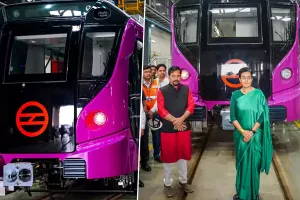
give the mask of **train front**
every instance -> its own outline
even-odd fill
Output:
[[[297,16],[299,9],[297,4],[293,1],[279,0],[274,1],[258,0],[248,1],[232,0],[228,1],[218,0],[193,0],[189,1],[179,0],[174,5],[172,9],[172,63],[184,69],[182,75],[183,83],[189,85],[195,97],[197,106],[191,120],[205,120],[207,110],[213,110],[219,107],[229,105],[232,92],[241,88],[237,74],[242,67],[251,67],[254,77],[253,86],[262,90],[268,100],[271,122],[300,120],[300,111],[299,107],[300,99],[300,90],[299,83],[300,79],[298,59],[299,51],[298,31],[299,23]]]
[[[118,184],[126,187],[134,182],[132,175],[138,166],[138,147],[130,132],[128,108],[128,87],[129,57],[134,51],[137,38],[142,38],[141,27],[126,14],[109,2],[101,1],[91,1],[71,2],[62,1],[49,3],[41,2],[10,5],[3,8],[1,20],[0,69],[1,116],[0,138],[1,178],[3,169],[3,185],[13,191],[15,187],[30,187],[37,183],[45,184],[49,187],[63,186],[67,180],[78,179],[95,179],[110,178],[116,180]]]

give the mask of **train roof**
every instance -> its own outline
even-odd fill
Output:
[[[54,19],[74,19],[78,18],[82,19],[87,23],[99,23],[100,19],[102,24],[126,24],[130,18],[140,25],[141,25],[137,20],[132,17],[112,3],[108,1],[102,0],[88,0],[90,1],[82,0],[61,0],[63,1],[57,0],[53,1],[43,1],[20,3],[5,5],[3,5],[2,13],[5,21],[37,20],[46,19],[50,20]]]
[[[270,3],[275,3],[292,4],[296,4],[300,2],[300,0],[187,0],[177,0],[174,4],[175,7],[179,6],[196,5],[202,4],[203,2],[210,3],[224,3],[224,4],[228,3],[232,4],[237,3],[241,3],[245,4],[250,3],[261,3],[265,2]]]

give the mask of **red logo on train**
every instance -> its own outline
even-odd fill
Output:
[[[245,67],[248,65],[245,62],[239,59],[232,59],[228,61],[221,67],[224,68],[227,64],[227,66],[233,64],[233,63],[242,65],[242,67],[237,68],[233,69],[232,66],[228,66],[232,69],[229,71],[234,73],[231,75],[221,75],[222,81],[223,79],[224,84],[231,88],[238,88],[242,87],[242,85],[241,83],[237,83],[239,84],[229,82],[227,79],[237,79],[240,77],[237,74],[238,70],[243,67]],[[229,72],[225,69],[221,69],[225,71],[227,73]]]
[[[20,107],[17,113],[16,118],[16,124],[19,131],[24,135],[28,137],[36,137],[40,135],[45,131],[47,127],[49,122],[49,118],[48,113],[45,107],[41,104],[37,102],[33,101],[24,104]],[[34,132],[29,132],[27,131],[22,127],[27,126],[37,126],[37,125],[42,127],[40,129]],[[29,107],[36,107],[42,112],[32,113],[27,113],[22,112]],[[35,119],[42,116],[43,120],[37,120]]]

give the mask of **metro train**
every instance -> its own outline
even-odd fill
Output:
[[[6,191],[13,191],[20,188],[24,188],[28,191],[38,185],[57,189],[66,186],[69,182],[82,181],[89,183],[99,181],[110,188],[127,191],[135,191],[137,186],[140,99],[143,37],[143,26],[133,18],[108,1],[83,1],[60,1],[23,3],[4,6],[1,13],[0,72],[1,111],[0,144],[1,182]]]
[[[243,67],[249,67],[253,72],[253,86],[262,90],[268,102],[271,122],[289,122],[300,119],[300,101],[299,42],[299,7],[297,2],[292,0],[188,0],[178,0],[173,5],[171,11],[172,46],[172,64],[182,68],[182,82],[190,87],[195,100],[195,113],[190,117],[190,121],[206,121],[212,113],[219,115],[221,110],[228,110],[232,92],[242,87],[236,74]]]

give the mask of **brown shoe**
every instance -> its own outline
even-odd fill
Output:
[[[179,182],[179,188],[183,188],[186,193],[193,193],[194,191],[191,186],[191,185],[187,183],[183,184]]]
[[[164,196],[167,198],[173,197],[174,193],[173,194],[173,190],[171,186],[168,186],[164,185]]]

